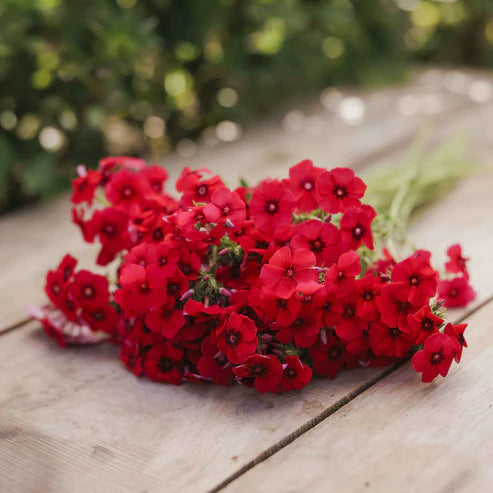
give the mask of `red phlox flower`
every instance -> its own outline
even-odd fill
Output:
[[[217,223],[226,224],[227,227],[234,228],[238,227],[246,218],[246,208],[245,204],[238,194],[237,192],[231,192],[227,187],[222,187],[214,192],[211,197],[211,201],[205,206],[204,211],[205,218],[212,223]]]
[[[281,328],[276,334],[277,340],[283,344],[287,344],[294,341],[294,344],[298,347],[303,348],[307,348],[311,346],[316,342],[320,329],[314,314],[309,305],[303,305],[299,311],[296,318],[290,326]]]
[[[217,190],[225,186],[219,176],[215,175],[207,179],[203,179],[203,173],[211,173],[207,170],[203,169],[192,172],[187,168],[185,168],[177,183],[177,189],[183,193],[179,204],[183,207],[188,207],[194,205],[192,204],[206,203],[210,202],[212,194]]]
[[[467,266],[467,262],[469,261],[469,258],[463,257],[461,246],[458,244],[454,244],[448,248],[447,253],[450,260],[445,264],[446,271],[452,273],[461,273],[468,276]]]
[[[316,181],[316,192],[319,206],[327,212],[332,214],[345,211],[350,208],[359,206],[366,189],[366,186],[362,180],[354,175],[354,171],[348,168],[335,168],[329,171],[323,171],[318,177]]]
[[[183,274],[190,280],[196,280],[200,272],[200,268],[201,264],[200,258],[198,254],[192,251],[185,249],[181,249],[180,258],[178,262],[178,266]]]
[[[80,270],[75,274],[73,282],[70,287],[70,294],[73,299],[84,308],[95,308],[107,304],[109,300],[109,284],[107,278],[101,275],[94,274],[87,270]]]
[[[296,318],[301,304],[297,297],[293,295],[287,299],[281,298],[267,288],[264,287],[251,293],[249,300],[254,308],[258,308],[257,312],[265,323],[271,325],[273,330],[277,330],[281,327],[286,327],[292,324]]]
[[[349,250],[341,255],[337,261],[326,271],[325,278],[325,284],[328,286],[332,286],[341,289],[345,289],[353,285],[355,278],[361,271],[360,257],[355,251]]]
[[[411,256],[395,265],[392,272],[392,281],[396,283],[401,283],[408,288],[408,300],[412,303],[423,304],[430,298],[434,297],[436,293],[438,274],[431,266],[428,260],[423,257],[415,257]]]
[[[263,355],[255,354],[248,357],[242,365],[234,367],[233,370],[236,377],[243,379],[253,379],[253,384],[256,390],[260,392],[277,392],[283,375],[283,369],[281,364],[277,358],[273,355]]]
[[[168,177],[168,172],[162,167],[158,165],[154,165],[150,166],[146,166],[142,171],[142,175],[148,183],[153,192],[159,194],[163,194],[163,184],[167,181]]]
[[[229,361],[236,364],[244,362],[249,356],[255,352],[258,343],[257,334],[257,328],[252,320],[245,316],[234,313],[231,313],[225,323],[216,329],[217,343],[218,348],[225,354]]]
[[[424,306],[412,315],[408,315],[407,320],[410,332],[415,335],[415,343],[419,345],[423,344],[426,339],[434,333],[438,332],[439,328],[444,321],[443,319],[432,313],[429,305],[425,304]]]
[[[68,283],[71,279],[78,261],[68,253],[62,260],[55,271],[52,270],[48,271],[46,278],[45,291],[48,297],[53,304],[59,308],[63,307],[64,300],[67,293],[67,289]]]
[[[89,326],[93,331],[101,331],[110,334],[116,334],[119,316],[114,307],[108,303],[106,304],[98,305],[85,308],[82,310],[81,317]]]
[[[297,356],[286,356],[284,365],[283,366],[283,372],[279,390],[282,392],[294,390],[299,390],[308,384],[312,377],[312,370],[307,364],[303,364]]]
[[[197,369],[202,377],[212,380],[214,383],[222,385],[227,385],[231,384],[234,376],[232,367],[225,356],[218,348],[216,344],[212,342],[211,337],[205,337],[201,344],[201,356],[197,364]]]
[[[156,309],[151,311],[148,311],[145,316],[145,324],[151,331],[158,332],[168,339],[174,338],[185,324],[185,318],[183,312],[180,308],[175,308],[175,304],[173,298],[170,298],[167,302]]]
[[[321,327],[328,327],[326,328],[334,327],[341,319],[343,310],[340,301],[340,294],[338,289],[334,286],[325,285],[313,295],[313,306],[317,323]]]
[[[151,193],[152,189],[146,179],[139,173],[133,172],[127,169],[121,169],[113,174],[105,186],[105,193],[109,201],[115,206],[123,207],[126,210],[130,210],[143,201],[146,195]]]
[[[285,246],[279,249],[271,258],[268,263],[263,266],[260,273],[260,278],[266,286],[278,296],[287,299],[295,292],[299,282],[316,281],[318,277],[317,271],[313,269],[316,259],[314,254],[308,250],[300,249],[293,252],[290,247]]]
[[[296,203],[295,199],[289,190],[280,182],[276,180],[269,180],[261,183],[254,189],[250,203],[250,215],[253,220],[255,225],[260,231],[270,233],[274,235],[283,234],[286,229],[292,224],[292,214]]]
[[[408,322],[407,319],[408,315],[413,314],[419,310],[422,306],[422,304],[411,303],[408,299],[408,287],[393,283],[382,286],[382,295],[378,301],[381,319],[384,323],[391,327],[396,327],[405,332],[409,332]]]
[[[468,325],[469,324],[454,324],[448,323],[444,329],[444,333],[448,335],[456,338],[460,345],[460,349],[457,353],[455,357],[456,362],[459,363],[461,358],[462,354],[463,347],[467,347],[467,343],[464,337],[464,332]]]
[[[463,307],[467,305],[476,298],[476,293],[469,283],[468,277],[464,276],[459,276],[449,280],[440,280],[438,283],[438,298],[443,301],[444,306],[448,308],[451,307]]]
[[[112,172],[118,169],[124,169],[136,171],[140,171],[146,168],[147,164],[143,159],[133,157],[129,156],[109,156],[104,158],[99,161],[99,169],[102,171],[103,175],[107,175]]]
[[[329,266],[336,262],[340,253],[341,236],[339,231],[332,223],[326,223],[316,220],[309,220],[298,224],[296,227],[295,234],[291,240],[291,247],[294,249],[307,249],[313,252],[316,257],[316,262],[318,266]]]
[[[343,246],[346,250],[351,249],[355,250],[363,244],[373,251],[374,246],[373,243],[373,237],[371,228],[371,224],[376,215],[375,210],[370,206],[365,204],[359,207],[347,209],[341,218],[340,225]]]
[[[289,174],[290,178],[283,181],[292,193],[296,201],[296,208],[301,211],[309,212],[318,208],[318,203],[316,197],[316,181],[318,177],[324,170],[314,166],[312,160],[304,160],[289,169]]]
[[[358,317],[367,322],[371,322],[377,320],[379,313],[377,302],[380,296],[381,289],[382,285],[379,278],[371,274],[365,276],[362,278],[355,281],[355,287],[358,294],[356,309],[356,313]]]
[[[381,322],[377,322],[370,325],[368,332],[369,336],[370,345],[374,353],[378,356],[385,356],[398,358],[402,358],[414,344],[413,334],[408,332],[404,332],[397,327],[391,327]]]
[[[72,203],[77,204],[85,202],[91,205],[97,188],[100,184],[102,180],[102,175],[100,171],[90,169],[86,171],[84,167],[84,174],[72,181],[73,192],[71,198]]]
[[[177,385],[182,382],[183,374],[182,363],[183,351],[166,342],[151,347],[145,355],[143,368],[147,377],[156,382],[171,383]]]
[[[336,334],[342,341],[347,342],[351,341],[360,337],[363,331],[363,329],[367,324],[357,316],[357,309],[358,293],[354,287],[340,294],[340,302],[342,309],[341,319],[336,326]]]
[[[456,338],[444,333],[435,333],[425,340],[424,349],[415,353],[412,359],[412,365],[416,372],[422,372],[422,382],[430,382],[439,374],[444,377],[447,375],[453,360],[462,348]]]
[[[328,376],[329,378],[334,379],[345,364],[347,357],[345,346],[338,337],[331,333],[326,336],[325,342],[320,341],[309,349],[309,354],[313,359],[313,364],[312,369],[315,374],[321,376]]]
[[[127,368],[131,372],[138,376],[143,373],[143,347],[141,343],[135,338],[133,334],[131,334],[123,340],[120,347],[120,351],[119,356],[120,358]]]

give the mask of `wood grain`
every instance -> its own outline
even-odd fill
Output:
[[[193,158],[184,159],[174,154],[164,162],[174,180],[185,164],[195,168],[205,166],[223,176],[228,183],[234,184],[242,174],[254,182],[267,176],[286,176],[288,167],[298,161],[307,157],[324,166],[347,164],[360,168],[371,164],[385,156],[395,155],[405,147],[421,126],[427,122],[436,125],[438,135],[468,127],[463,121],[474,119],[479,106],[471,103],[466,93],[467,87],[479,77],[473,73],[465,75],[464,89],[463,93],[452,92],[443,87],[450,72],[433,70],[415,76],[411,85],[379,91],[369,91],[357,93],[341,93],[342,98],[356,97],[363,107],[366,115],[360,125],[348,125],[340,118],[337,104],[332,108],[324,109],[319,102],[304,107],[307,119],[303,128],[296,132],[285,132],[278,122],[264,123],[252,129],[239,142],[207,148],[203,146]],[[45,272],[56,265],[64,253],[70,252],[81,260],[81,265],[90,268],[96,255],[96,248],[83,243],[78,230],[70,223],[69,198],[65,196],[47,205],[21,211],[0,219],[0,258],[2,262],[0,273],[0,333],[26,319],[25,304],[40,304],[45,300],[42,290]],[[412,115],[406,116],[399,111],[403,98],[411,96],[420,109]],[[435,102],[435,110],[430,111],[430,99]]]

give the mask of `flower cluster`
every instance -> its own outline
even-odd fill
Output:
[[[46,332],[62,345],[111,341],[119,346],[121,359],[129,370],[158,382],[211,381],[217,384],[240,383],[253,386],[260,392],[283,392],[304,387],[314,375],[333,378],[343,369],[385,365],[413,355],[413,366],[427,382],[439,374],[446,375],[453,359],[459,361],[465,342],[463,334],[466,324],[444,324],[443,305],[453,306],[464,305],[474,297],[464,259],[458,244],[449,249],[448,272],[461,274],[452,280],[441,279],[430,263],[430,252],[419,250],[397,263],[388,250],[374,252],[375,239],[372,224],[378,214],[370,205],[361,203],[367,185],[348,168],[322,169],[305,160],[292,167],[286,180],[266,180],[252,188],[245,186],[232,190],[207,170],[184,169],[176,185],[178,200],[162,191],[168,175],[164,169],[131,157],[110,157],[102,160],[97,171],[79,167],[79,177],[73,181],[73,221],[79,226],[86,241],[99,243],[98,264],[104,266],[114,261],[117,276],[113,279],[76,268],[77,261],[68,254],[55,271],[48,272],[45,290],[51,303],[31,313],[43,322]]]

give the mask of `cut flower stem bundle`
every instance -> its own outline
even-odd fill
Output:
[[[29,312],[42,323],[46,332],[62,346],[108,342],[118,345],[120,359],[132,373],[165,383],[208,382],[225,385],[238,382],[264,392],[282,392],[301,389],[315,376],[334,378],[342,370],[365,366],[384,366],[412,355],[413,366],[427,383],[439,375],[446,376],[453,361],[460,362],[466,325],[444,323],[445,306],[464,306],[476,296],[468,281],[467,261],[459,245],[449,247],[446,275],[441,277],[432,266],[429,252],[418,249],[405,258],[397,258],[406,242],[405,231],[412,213],[462,176],[465,169],[457,149],[442,149],[416,165],[417,152],[401,166],[377,171],[367,185],[348,168],[323,169],[306,160],[293,166],[285,180],[269,179],[251,188],[245,182],[233,191],[207,170],[184,169],[175,186],[180,195],[177,200],[163,191],[167,176],[165,169],[132,157],[110,157],[102,159],[96,171],[78,167],[79,177],[73,181],[72,216],[85,241],[100,244],[97,263],[114,269],[108,278],[77,267],[77,261],[67,253],[55,270],[48,271],[45,290],[50,303]]]

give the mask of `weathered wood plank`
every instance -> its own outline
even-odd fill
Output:
[[[96,491],[112,486],[115,490],[132,491],[136,489],[184,491],[203,491],[212,488],[275,444],[378,375],[382,370],[361,370],[344,373],[334,381],[318,380],[298,394],[276,395],[259,395],[246,388],[218,388],[214,386],[188,384],[177,388],[136,379],[120,366],[113,348],[105,347],[63,351],[41,334],[33,323],[4,335],[0,339],[0,437],[0,457],[3,463],[0,487],[2,491],[30,491],[42,484],[45,490]],[[490,276],[493,266],[490,250],[493,239],[491,223],[486,220],[493,205],[493,197],[486,192],[493,186],[493,177],[474,178],[463,184],[456,193],[434,207],[415,227],[413,237],[420,246],[440,249],[460,235],[467,253],[473,257],[471,265],[472,277],[481,301],[493,294]],[[414,378],[415,392],[428,392]],[[464,203],[470,216],[465,215]]]
[[[298,439],[246,473],[223,490],[231,493],[248,491],[252,484],[256,492],[300,491],[321,492],[331,491],[372,492],[392,491],[411,492],[482,492],[491,491],[493,480],[493,356],[493,301],[469,319],[470,326],[467,336],[469,347],[463,354],[460,369],[454,366],[446,380],[427,385],[419,384],[419,376],[407,365],[400,368]]]
[[[314,104],[304,111],[309,115],[302,129],[290,133],[271,123],[263,124],[247,133],[244,138],[233,144],[223,144],[211,148],[201,147],[195,157],[186,159],[171,155],[166,164],[173,180],[185,164],[194,167],[208,166],[213,172],[221,174],[228,183],[234,184],[242,173],[254,182],[267,176],[285,176],[289,166],[308,156],[320,165],[334,165],[345,163],[358,167],[370,164],[389,153],[394,154],[407,145],[423,122],[432,122],[444,132],[446,128],[457,128],[461,121],[475,112],[476,107],[470,103],[466,88],[478,77],[474,74],[465,74],[464,91],[452,92],[444,88],[450,74],[443,71],[431,71],[416,77],[410,85],[398,88],[354,94],[366,112],[360,125],[347,125],[341,118],[337,104],[325,110],[320,104]],[[96,254],[95,249],[83,244],[78,231],[70,222],[68,199],[64,197],[45,206],[12,214],[0,219],[0,256],[2,263],[0,274],[0,287],[2,294],[0,298],[0,332],[26,319],[25,304],[43,302],[42,286],[46,270],[56,265],[63,253],[70,252],[79,258],[83,266],[90,266]],[[403,98],[409,95],[419,111],[407,116],[401,112]],[[352,95],[346,92],[342,98]]]

